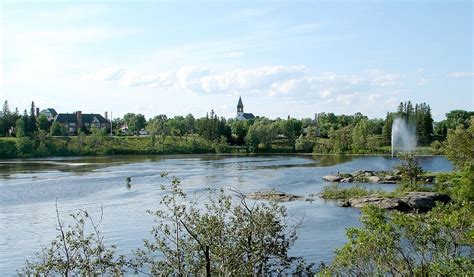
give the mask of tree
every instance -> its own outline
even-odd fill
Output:
[[[296,239],[296,230],[300,223],[289,225],[286,216],[286,209],[274,202],[267,204],[248,204],[244,195],[236,192],[240,202],[236,203],[222,189],[218,191],[212,190],[208,200],[204,203],[199,203],[187,197],[186,193],[182,190],[178,179],[172,177],[171,184],[162,186],[162,190],[168,192],[159,203],[164,208],[150,213],[156,217],[157,226],[152,229],[153,240],[145,240],[145,247],[135,252],[136,257],[132,263],[137,270],[148,272],[152,275],[199,276],[221,275],[226,276],[265,276],[275,274],[282,274],[286,271],[290,271],[301,259],[287,255],[289,248]]]
[[[15,133],[16,131],[16,137],[20,138],[26,136],[26,132],[27,126],[24,117],[20,117],[16,122]]]
[[[232,134],[235,138],[234,142],[238,145],[243,145],[245,142],[245,136],[247,135],[249,127],[247,121],[236,120],[232,120],[229,124],[230,125]]]
[[[37,119],[37,125],[40,130],[49,131],[50,125],[50,124],[46,116],[42,114]]]
[[[419,162],[419,161],[413,152],[403,152],[398,154],[398,157],[400,161],[400,164],[395,167],[396,169],[400,171],[403,179],[408,181],[410,185],[415,185],[417,181],[419,176],[424,172]]]
[[[140,114],[128,113],[124,115],[124,120],[126,123],[128,127],[130,132],[134,134],[138,134],[139,131],[145,128],[146,124],[146,120],[144,116],[145,115]]]
[[[453,164],[459,168],[461,168],[473,162],[474,156],[474,115],[470,121],[470,126],[466,129],[462,124],[458,126],[455,130],[449,130],[447,138],[445,144],[445,152],[447,156],[453,163]]]
[[[161,144],[162,144],[164,148],[164,144],[167,136],[171,135],[171,128],[166,115],[163,114],[161,115],[156,116],[152,119],[150,119],[147,125],[147,131],[152,135],[157,135],[161,136]]]
[[[329,132],[330,142],[332,143],[333,147],[333,153],[340,154],[344,153],[348,150],[350,149],[352,142],[351,130],[351,126],[347,126],[335,131],[332,127]]]
[[[355,152],[362,152],[367,149],[368,131],[368,123],[366,119],[361,119],[355,126],[352,133],[352,150]]]
[[[55,136],[59,136],[64,135],[64,131],[62,125],[59,123],[55,121],[52,125],[50,129],[50,131],[51,135]]]
[[[186,134],[193,134],[195,131],[195,119],[193,115],[191,114],[187,114],[185,118]]]
[[[38,128],[36,118],[36,111],[34,102],[31,103],[30,114],[28,118],[27,117],[26,126],[26,134],[30,136],[33,136],[34,132],[38,130]]]

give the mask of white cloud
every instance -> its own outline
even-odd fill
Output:
[[[451,78],[463,78],[474,77],[474,72],[451,72],[450,74],[449,72],[447,76]]]
[[[183,67],[175,71],[149,74],[144,74],[124,72],[122,68],[115,66],[99,70],[96,74],[91,74],[93,80],[115,80],[118,84],[128,87],[138,87],[161,88],[160,92],[171,90],[178,92],[189,92],[202,95],[223,94],[258,95],[269,97],[283,97],[288,100],[300,100],[305,102],[333,104],[341,106],[357,105],[361,108],[375,105],[385,95],[389,95],[397,86],[400,76],[397,74],[389,73],[379,70],[370,70],[355,74],[340,74],[333,72],[312,73],[310,69],[303,66],[288,66],[275,65],[215,72],[206,67],[198,66]]]

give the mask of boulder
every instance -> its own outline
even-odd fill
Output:
[[[369,176],[368,178],[367,176],[367,181],[370,183],[379,183],[381,179],[380,177],[376,176]]]
[[[387,175],[385,177],[384,175],[384,180],[387,181],[397,181],[399,178],[397,176]]]
[[[338,175],[326,175],[328,176],[323,176],[323,178],[325,181],[334,182],[340,182],[342,179],[342,177]]]
[[[349,200],[340,202],[338,206],[345,207],[350,207],[361,208],[367,205],[373,205],[389,210],[396,210],[404,212],[409,211],[416,211],[425,212],[430,210],[434,207],[436,202],[448,203],[450,199],[448,195],[432,192],[409,192],[405,197],[397,198],[390,198],[376,197],[372,196],[359,198],[350,198]]]
[[[349,199],[350,206],[352,207],[359,208],[363,207],[367,205],[373,205],[389,210],[391,210],[406,211],[410,209],[401,199],[397,198],[393,198],[371,197],[365,197],[363,198],[353,198]]]
[[[301,196],[291,194],[273,190],[269,190],[271,191],[259,191],[251,193],[246,195],[249,199],[261,200],[265,200],[281,202],[286,202],[303,199],[303,197]]]
[[[343,207],[351,207],[351,205],[349,201],[347,200],[342,200],[338,202],[338,206]]]
[[[435,206],[435,202],[439,202],[446,203],[450,201],[450,199],[447,195],[434,192],[410,192],[402,199],[411,209],[421,211],[423,212],[431,210]]]
[[[346,177],[348,178],[344,178],[339,181],[342,183],[352,183],[353,182],[353,178],[351,177]]]

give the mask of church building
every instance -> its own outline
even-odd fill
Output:
[[[255,116],[251,113],[244,113],[244,106],[241,97],[239,97],[239,99],[237,107],[237,114],[236,119],[239,120],[250,120],[255,118]]]

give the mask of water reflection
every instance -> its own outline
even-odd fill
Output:
[[[92,210],[103,205],[104,213],[103,231],[108,240],[118,245],[118,254],[129,254],[131,250],[142,245],[142,239],[148,237],[154,220],[145,211],[155,208],[162,193],[158,188],[163,181],[159,175],[164,172],[179,177],[186,192],[197,197],[202,197],[207,188],[236,188],[245,194],[257,190],[274,189],[294,194],[303,195],[318,193],[327,183],[322,180],[322,176],[338,172],[353,172],[360,169],[373,170],[387,170],[397,164],[397,160],[389,157],[371,156],[257,155],[182,155],[178,156],[129,156],[64,158],[4,161],[0,163],[0,203],[0,276],[15,275],[15,270],[56,235],[54,207],[56,198],[65,215],[80,208]],[[346,227],[358,225],[359,210],[337,207],[334,202],[327,202],[317,198],[313,202],[299,201],[285,203],[289,214],[305,218],[298,240],[291,251],[293,255],[303,256],[311,262],[330,262],[334,249],[345,242],[344,232]],[[427,157],[420,160],[425,170],[444,171],[451,170],[451,165],[444,157]],[[392,189],[396,186],[365,184],[373,188]],[[126,186],[129,177],[131,187]]]

